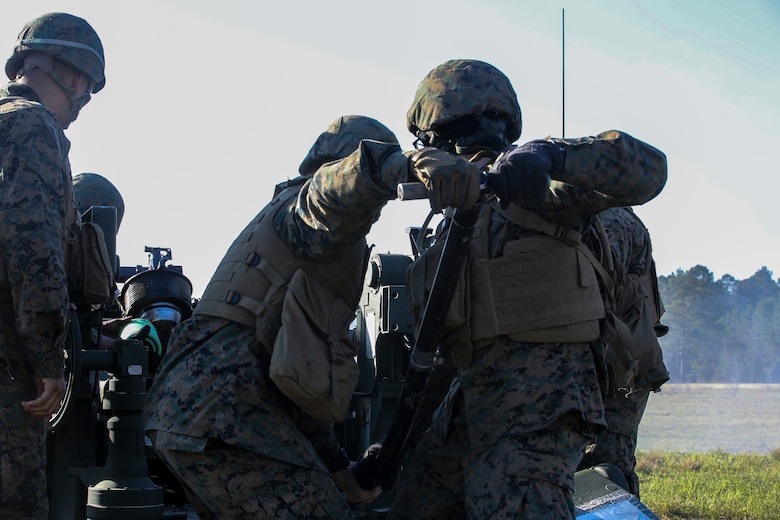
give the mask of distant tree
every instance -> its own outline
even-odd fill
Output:
[[[686,271],[679,269],[672,275],[659,277],[659,287],[666,310],[663,320],[670,328],[670,332],[661,339],[665,359],[673,381],[680,382],[780,382],[780,281],[773,280],[771,272],[764,266],[746,280],[738,280],[727,274],[717,281],[706,266],[698,265]]]
[[[723,319],[724,329],[728,337],[732,354],[734,371],[740,374],[740,382],[770,382],[777,363],[777,341],[773,339],[773,331],[778,326],[773,310],[775,303],[780,298],[780,287],[772,278],[772,274],[766,267],[762,267],[751,277],[735,283],[730,299],[731,310]]]
[[[727,307],[727,292],[723,284],[716,283],[712,272],[704,266],[698,265],[687,271],[678,270],[672,275],[659,279],[659,285],[666,311],[664,321],[670,328],[670,332],[661,339],[665,359],[672,378],[678,382],[707,382],[723,376],[720,365],[724,346],[722,330],[718,322]]]
[[[772,272],[768,270],[765,265],[750,277],[744,280],[735,282],[733,298],[736,305],[754,306],[763,300],[773,298],[780,294],[780,286],[772,278]]]
[[[758,303],[755,310],[755,314],[758,330],[757,339],[754,350],[754,355],[756,370],[756,374],[762,376],[758,382],[771,383],[780,383],[780,293],[773,297],[767,298]]]

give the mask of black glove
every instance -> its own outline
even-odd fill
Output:
[[[435,213],[439,213],[446,207],[454,207],[458,209],[467,209],[475,204],[480,194],[480,171],[477,166],[456,155],[431,147],[427,147],[413,152],[409,156],[411,163],[410,173],[413,178],[423,183],[427,188],[429,201],[432,209]]]
[[[529,142],[510,151],[499,157],[487,174],[487,185],[499,198],[502,208],[506,208],[511,202],[537,201],[543,199],[550,184],[551,175],[562,168],[564,161],[564,155],[557,145],[548,141],[539,140]]]

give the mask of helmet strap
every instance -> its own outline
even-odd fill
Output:
[[[82,96],[77,96],[77,92],[69,86],[64,76],[54,66],[54,57],[45,53],[35,52],[25,57],[23,66],[18,74],[21,75],[35,68],[46,74],[61,88],[67,99],[70,107],[69,112],[68,121],[64,126],[66,129],[72,122],[76,120],[80,111],[90,100],[92,87],[89,85]],[[84,73],[74,68],[73,70],[87,77]]]
[[[438,149],[452,153],[455,153],[455,143],[451,140],[444,139],[433,130],[425,131],[420,130],[416,132],[417,139],[415,142],[415,147],[434,147]]]

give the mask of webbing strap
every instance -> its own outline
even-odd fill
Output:
[[[258,317],[264,312],[267,307],[267,302],[272,301],[276,294],[283,288],[285,288],[288,282],[265,258],[261,258],[254,253],[249,253],[242,262],[250,268],[254,268],[261,272],[270,281],[270,287],[261,300],[244,295],[233,289],[228,290],[224,299],[225,303],[238,306],[246,309]]]
[[[510,204],[506,209],[501,208],[497,200],[494,199],[491,203],[494,209],[508,220],[524,228],[544,233],[554,238],[573,246],[580,244],[582,238],[581,233],[569,228],[555,224],[543,218],[537,214],[531,211],[514,204]]]
[[[610,300],[613,299],[615,283],[613,278],[606,270],[600,261],[593,254],[588,247],[581,243],[575,247],[588,259],[595,269],[608,293]]]

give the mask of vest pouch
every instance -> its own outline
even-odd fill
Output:
[[[358,346],[347,337],[349,323],[355,312],[303,270],[297,270],[290,281],[282,306],[281,327],[275,339],[269,369],[270,377],[280,390],[304,411],[317,420],[329,423],[341,423],[346,416],[351,399],[359,377],[359,369],[356,359]]]
[[[513,341],[537,343],[562,343],[589,342],[598,338],[600,329],[599,320],[605,316],[605,310],[596,271],[586,256],[577,248],[545,235],[532,235],[506,244],[503,256],[487,260],[483,260],[490,275],[490,282],[498,327],[498,335],[504,335]]]
[[[113,264],[109,257],[104,234],[101,227],[91,222],[83,222],[80,228],[75,230],[75,239],[72,243],[68,242],[65,247],[65,259],[68,282],[68,288],[71,301],[78,304],[100,304],[108,302],[111,298],[114,284],[113,269]]]
[[[648,289],[644,284],[646,277],[631,278],[622,286],[616,302],[616,307],[620,312],[619,320],[625,325],[631,342],[619,342],[615,345],[610,345],[610,349],[625,348],[630,347],[630,358],[636,360],[637,364],[636,373],[629,388],[642,388],[647,387],[654,391],[669,379],[669,375],[663,360],[663,356],[654,325],[657,321],[655,312],[652,306]]]

